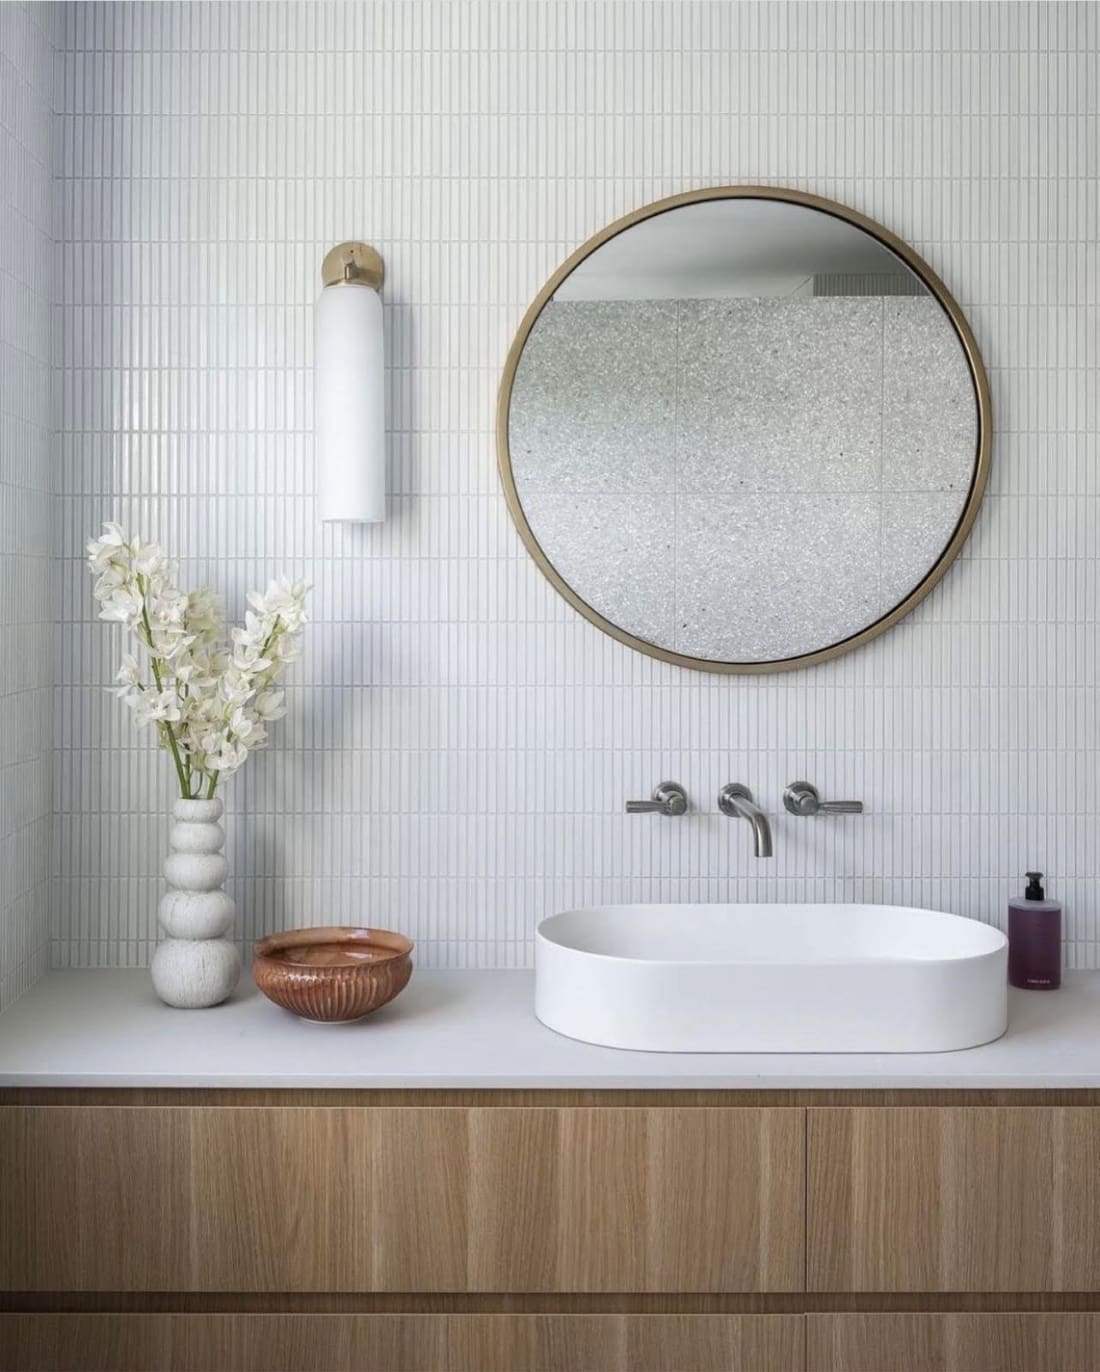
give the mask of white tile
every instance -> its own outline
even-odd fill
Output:
[[[8,3],[0,6],[0,873],[0,1011],[41,975],[48,961],[51,807],[54,581],[52,561],[55,512],[51,460],[51,315],[53,296],[53,82],[56,18],[45,4]]]
[[[279,923],[367,914],[413,933],[423,962],[449,966],[527,963],[537,916],[554,908],[619,899],[868,899],[933,905],[999,921],[1025,867],[1044,866],[1066,908],[1068,958],[1076,966],[1100,961],[1100,806],[1086,783],[1100,760],[1097,498],[1100,134],[1093,76],[1100,37],[1096,5],[808,3],[427,0],[417,4],[157,4],[66,4],[57,86],[56,256],[40,221],[42,148],[20,83],[0,138],[28,129],[0,197],[21,196],[23,234],[0,228],[0,279],[18,302],[37,292],[22,350],[34,364],[49,356],[43,282],[56,278],[55,449],[41,448],[40,368],[21,360],[0,406],[0,482],[61,492],[54,534],[61,626],[56,634],[54,962],[140,964],[151,952],[169,774],[105,691],[118,645],[94,617],[78,551],[100,518],[116,514],[172,546],[188,579],[213,578],[239,611],[244,591],[284,567],[314,581],[314,620],[281,736],[228,790],[230,855],[244,941]],[[965,554],[913,617],[862,651],[805,673],[733,679],[684,672],[618,646],[573,612],[545,583],[508,523],[495,472],[494,395],[507,350],[528,304],[564,257],[610,220],[660,196],[733,179],[796,187],[845,201],[913,243],[963,305],[990,368],[997,439],[990,496]],[[324,530],[314,517],[310,396],[311,312],[324,250],[349,235],[374,241],[387,259],[392,517],[377,530]],[[869,806],[864,819],[811,825],[777,815],[775,859],[753,860],[747,834],[713,812],[720,785],[744,780],[775,816],[783,786],[800,774]],[[34,626],[3,621],[1,671],[13,690],[43,689]],[[671,773],[700,808],[679,822],[621,815],[619,806]],[[26,529],[36,554],[0,564],[25,589],[41,576],[40,528]]]

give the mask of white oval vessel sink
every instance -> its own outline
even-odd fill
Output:
[[[927,910],[875,905],[783,904],[689,905],[611,905],[565,912],[542,920],[536,935],[536,1015],[545,1025],[567,1036],[611,1047],[668,1052],[933,1052],[971,1047],[1000,1037],[1007,1025],[1006,939],[1002,932],[974,920]]]

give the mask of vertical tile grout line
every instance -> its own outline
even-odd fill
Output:
[[[51,660],[25,681],[46,695],[53,734],[44,912],[21,897],[0,905],[1,1001],[45,955],[58,966],[143,965],[155,939],[167,782],[157,756],[104,691],[120,645],[94,620],[79,547],[112,513],[165,533],[192,580],[215,579],[237,612],[246,587],[300,569],[318,585],[290,715],[230,796],[233,888],[242,943],[281,923],[364,916],[405,928],[427,966],[530,965],[535,919],[547,909],[622,900],[877,900],[1000,921],[1025,850],[1043,846],[1065,903],[1070,967],[1097,965],[1095,802],[1069,815],[1072,777],[1094,763],[1098,477],[1088,459],[1099,422],[1087,364],[1095,166],[1045,156],[1100,137],[1085,78],[1100,43],[1094,14],[1026,3],[977,9],[718,5],[59,6],[48,153],[55,158],[48,453],[37,453],[38,427],[12,429],[49,472],[55,491],[53,600],[32,629],[0,610],[3,653],[48,633]],[[854,656],[783,678],[708,678],[655,664],[607,640],[558,600],[527,560],[503,510],[493,463],[492,393],[518,318],[567,249],[638,203],[731,178],[831,195],[869,212],[920,247],[964,305],[989,364],[998,442],[986,506],[962,557],[916,614]],[[351,233],[385,246],[391,519],[369,532],[318,529],[313,516],[310,375],[313,284],[324,249]],[[861,826],[797,833],[785,825],[765,876],[711,813],[735,749],[747,779],[771,798],[798,770],[874,798]],[[676,828],[632,826],[618,813],[625,795],[646,795],[672,760],[706,807]],[[0,853],[5,871],[42,863],[40,832],[10,819],[36,792],[28,763],[0,770]],[[0,692],[4,741],[31,737],[34,693]],[[15,109],[24,149],[42,149],[32,105]],[[40,176],[16,175],[0,192],[27,207]],[[20,282],[37,282],[36,259],[18,257]]]

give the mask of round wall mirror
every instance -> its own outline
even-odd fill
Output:
[[[986,484],[991,441],[988,385],[974,339],[958,306],[926,263],[887,230],[841,205],[802,192],[734,186],[690,193],[649,205],[600,232],[562,265],[530,307],[509,354],[497,411],[499,463],[510,510],[528,549],[557,590],[598,627],[638,650],[691,668],[749,673],[804,666],[857,647],[907,614],[941,578],[969,533]]]

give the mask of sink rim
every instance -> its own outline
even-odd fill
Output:
[[[933,909],[871,902],[624,902],[571,908],[542,918],[536,929],[536,954],[540,944],[546,944],[566,954],[604,962],[642,967],[778,968],[887,967],[917,967],[941,964],[958,965],[1000,955],[1007,947],[1007,935],[993,925],[971,917]],[[579,919],[633,910],[638,912],[723,910],[733,912],[780,910],[792,908],[801,911],[826,911],[840,916],[846,911],[886,911],[967,926],[966,935],[975,936],[987,946],[962,950],[946,948],[931,954],[866,954],[851,948],[830,956],[742,957],[725,955],[712,957],[685,957],[672,954],[650,955],[608,952],[589,949],[555,935],[554,926]]]

